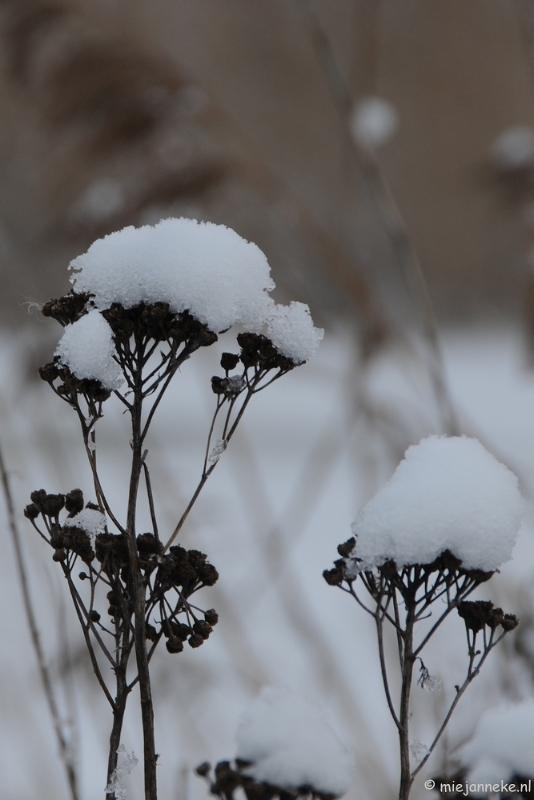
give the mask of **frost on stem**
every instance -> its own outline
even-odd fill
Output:
[[[115,800],[127,800],[127,794],[125,781],[125,777],[130,774],[139,761],[133,752],[128,754],[124,745],[120,745],[116,754],[123,755],[122,764],[115,769],[112,774],[111,779],[105,790],[107,795],[114,795]]]
[[[217,764],[212,779],[210,765],[206,763],[197,768],[197,773],[208,780],[211,793],[226,800],[232,800],[235,791],[241,788],[247,797],[263,800],[303,798],[322,800],[332,800],[346,793],[353,778],[353,759],[319,709],[286,690],[266,687],[243,715],[236,737],[238,755],[233,766],[227,760]]]
[[[515,616],[495,607],[491,601],[471,601],[466,598],[480,585],[490,579],[501,563],[510,558],[521,522],[523,505],[516,477],[474,438],[432,436],[409,449],[391,479],[363,508],[353,526],[353,536],[337,548],[340,556],[332,568],[323,573],[328,584],[342,588],[375,618],[382,677],[389,709],[398,730],[401,754],[401,800],[407,800],[413,780],[428,759],[439,740],[461,696],[478,673],[490,651],[518,622]],[[420,655],[429,640],[454,609],[463,620],[466,632],[468,664],[464,683],[455,687],[456,694],[433,741],[425,753],[409,744],[410,694],[415,663],[420,662],[419,686],[430,691],[438,688],[438,680],[430,674]],[[385,623],[394,629],[397,636],[401,689],[399,701],[395,703],[391,692],[383,639]],[[372,602],[362,598],[357,590],[362,584]],[[419,765],[412,770],[410,755]]]

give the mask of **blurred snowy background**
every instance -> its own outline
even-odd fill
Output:
[[[161,798],[201,800],[207,789],[190,771],[201,761],[232,758],[239,715],[265,684],[291,688],[324,709],[357,759],[350,800],[386,800],[396,795],[397,742],[382,693],[372,621],[346,597],[322,581],[359,508],[389,476],[408,446],[430,433],[461,432],[473,435],[519,476],[529,511],[514,557],[481,593],[518,615],[522,624],[490,660],[461,703],[441,748],[414,788],[414,797],[429,797],[422,780],[454,767],[456,751],[470,737],[483,709],[534,695],[534,543],[532,523],[534,488],[534,376],[531,371],[534,324],[534,285],[530,252],[534,230],[534,24],[528,2],[505,0],[318,1],[254,0],[149,0],[4,0],[0,5],[0,200],[1,442],[20,511],[35,488],[62,492],[91,486],[74,415],[36,376],[36,366],[49,361],[61,330],[39,316],[34,306],[69,290],[66,265],[96,238],[118,228],[183,215],[227,224],[265,249],[281,298],[305,301],[327,334],[316,358],[256,398],[185,528],[184,545],[206,551],[222,576],[205,603],[219,610],[221,622],[204,648],[172,656],[162,650],[153,665]],[[69,795],[26,624],[9,531],[3,524],[0,570],[0,799],[63,799]],[[20,514],[19,522],[44,649],[76,754],[82,800],[103,796],[110,715],[91,670],[62,578],[47,549]],[[172,529],[198,478],[213,401],[209,379],[219,371],[216,346],[186,363],[155,422],[149,446],[163,525]],[[442,692],[420,692],[416,717],[420,742],[428,741],[465,664],[464,637],[461,620],[449,620],[426,665],[443,680]],[[114,502],[124,497],[126,432],[121,410],[108,403],[101,465]],[[139,721],[133,702],[123,741],[128,751],[142,752]],[[128,798],[140,799],[140,765],[132,773]]]

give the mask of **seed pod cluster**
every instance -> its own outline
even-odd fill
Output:
[[[126,310],[120,303],[115,303],[101,313],[111,327],[117,342],[122,344],[126,342],[134,335],[158,342],[168,342],[176,347],[184,343],[192,351],[204,346],[209,346],[217,340],[217,335],[208,329],[208,327],[196,319],[187,311],[176,314],[170,310],[169,304],[164,302],[158,302],[151,304],[142,303]]]
[[[463,601],[459,603],[457,608],[459,616],[464,619],[467,629],[477,633],[486,626],[493,630],[500,626],[507,632],[516,628],[518,624],[518,620],[516,616],[512,614],[505,614],[502,608],[497,607],[490,601],[476,600],[478,601]]]

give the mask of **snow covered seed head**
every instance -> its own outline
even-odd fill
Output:
[[[114,341],[125,343],[139,328],[151,339],[195,342],[195,347],[213,344],[217,334],[238,323],[249,333],[258,336],[264,333],[279,354],[290,361],[292,366],[304,363],[314,354],[323,335],[322,331],[315,328],[307,306],[294,302],[287,307],[275,304],[269,293],[274,287],[266,257],[260,249],[225,226],[182,218],[163,220],[155,226],[128,227],[94,242],[87,252],[71,262],[73,293],[57,300],[53,300],[43,306],[43,314],[56,319],[67,328],[56,352],[56,366],[66,367],[77,380],[97,380],[108,392],[120,387],[122,379],[114,350]],[[53,370],[41,375],[50,382]]]
[[[408,450],[392,477],[363,508],[353,526],[353,533],[356,538],[356,554],[365,570],[393,559],[399,568],[411,564],[430,564],[447,550],[461,560],[463,568],[492,572],[510,557],[522,519],[523,505],[516,476],[485,449],[477,439],[464,437],[431,436]]]
[[[101,311],[109,308],[114,303],[119,303],[126,309],[143,303],[167,302],[175,314],[186,310],[217,334],[240,321],[245,327],[262,325],[274,303],[268,294],[274,287],[266,257],[256,245],[248,242],[228,227],[183,218],[160,221],[156,226],[128,227],[95,241],[86,253],[73,260],[70,266],[74,273],[71,279],[77,293],[91,293],[95,307]]]
[[[246,770],[255,780],[294,792],[304,786],[310,787],[312,791],[338,797],[346,792],[352,780],[353,760],[329,724],[318,709],[285,689],[265,687],[243,716],[237,734],[238,758],[254,765]]]
[[[81,379],[98,380],[105,389],[112,390],[120,388],[123,382],[123,377],[119,366],[113,357],[115,351],[111,327],[101,314],[96,310],[92,310],[72,324],[67,326],[55,354],[59,359],[60,363],[68,367],[77,378]]]

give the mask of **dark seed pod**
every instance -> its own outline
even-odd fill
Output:
[[[198,570],[198,574],[200,579],[205,586],[213,586],[217,581],[219,577],[219,574],[217,570],[212,564],[206,563]]]
[[[84,506],[84,499],[82,490],[78,489],[74,489],[65,496],[65,507],[70,514],[71,517],[83,510]]]
[[[25,517],[31,520],[35,520],[39,516],[40,512],[38,508],[33,502],[25,507],[24,512]]]
[[[56,549],[53,555],[53,560],[56,562],[61,562],[67,559],[67,552],[63,549]]]
[[[60,512],[63,508],[65,504],[65,496],[61,494],[48,494],[43,502],[43,509],[45,514],[51,517],[57,517]]]
[[[172,628],[174,633],[184,642],[188,637],[193,632],[191,627],[184,623],[174,623]]]
[[[99,621],[101,617],[99,613],[95,610],[91,610],[89,613],[88,617],[90,621],[95,622],[99,622]]]
[[[205,640],[209,637],[210,633],[212,633],[213,629],[210,624],[203,620],[198,620],[194,623],[193,628],[194,632],[199,635]]]
[[[239,355],[231,353],[224,352],[221,357],[220,363],[222,368],[227,372],[235,368],[239,362]]]
[[[166,643],[166,647],[169,653],[177,653],[183,651],[183,643],[181,639],[174,636],[170,636]]]
[[[79,573],[79,579],[81,580],[85,580],[89,577],[86,572],[83,571]]]
[[[345,542],[337,546],[337,550],[340,556],[346,558],[350,556],[354,549],[356,542],[355,537],[351,537]]]
[[[212,626],[216,625],[218,621],[219,617],[217,612],[213,609],[210,609],[204,612],[204,617],[207,623]]]
[[[217,376],[213,376],[211,379],[211,383],[212,391],[216,394],[224,394],[226,390],[227,386],[227,378],[221,378]]]
[[[49,383],[51,383],[59,377],[59,370],[57,364],[52,362],[42,366],[38,368],[38,373],[41,379]]]
[[[501,624],[503,629],[508,632],[515,629],[519,625],[519,621],[515,615],[511,614],[505,614]]]
[[[188,641],[189,645],[193,648],[197,648],[201,646],[203,644],[204,640],[204,639],[201,635],[197,634],[192,634],[194,635],[191,635]]]
[[[143,555],[158,554],[163,550],[163,546],[161,542],[158,541],[152,533],[144,533],[137,536],[137,544],[139,553]]]
[[[332,586],[337,586],[341,584],[344,577],[342,569],[338,568],[334,568],[332,569],[323,571],[323,577],[328,584]]]
[[[47,495],[45,490],[41,489],[31,493],[30,498],[32,502],[38,509],[40,513],[44,513],[44,503],[46,499]]]
[[[195,771],[197,775],[202,776],[200,777],[205,777],[209,774],[211,770],[211,766],[209,762],[203,762],[203,763],[196,767]]]

